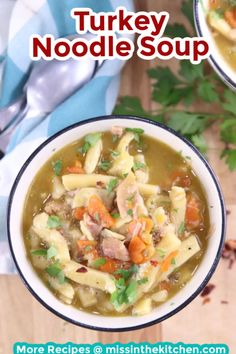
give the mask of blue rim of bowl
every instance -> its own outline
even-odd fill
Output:
[[[223,82],[231,88],[231,89],[236,90],[236,82],[231,79],[221,68],[218,64],[216,60],[214,58],[212,54],[211,54],[208,59],[209,63],[211,64],[213,68],[219,75]],[[200,18],[199,11],[199,6],[201,6],[201,0],[194,0],[194,16],[195,26],[197,33],[199,37],[204,37],[204,35],[202,32],[200,22],[199,16]]]
[[[169,318],[184,308],[202,291],[209,281],[213,274],[219,262],[224,244],[226,227],[226,211],[223,196],[216,176],[212,169],[206,160],[192,143],[172,129],[164,125],[143,117],[131,116],[112,115],[108,116],[102,116],[85,120],[65,128],[48,139],[44,142],[31,154],[22,167],[16,178],[10,193],[7,211],[7,226],[8,240],[12,257],[18,272],[24,284],[35,298],[46,308],[54,314],[66,321],[78,326],[92,330],[108,332],[126,332],[145,328],[159,323]],[[190,147],[198,157],[204,164],[211,176],[216,187],[221,206],[222,230],[219,247],[214,261],[208,273],[203,281],[196,291],[185,301],[175,309],[158,319],[144,323],[140,325],[130,327],[116,328],[97,327],[96,325],[88,325],[71,319],[55,310],[39,297],[31,287],[26,278],[23,274],[14,253],[10,232],[10,222],[12,202],[19,182],[26,169],[34,158],[42,149],[56,138],[73,129],[90,123],[102,121],[107,119],[111,120],[118,119],[126,119],[136,121],[140,121],[154,125],[172,134],[177,137]]]

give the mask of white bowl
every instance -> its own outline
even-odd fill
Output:
[[[19,273],[25,284],[40,303],[55,314],[72,323],[91,329],[107,331],[121,331],[139,329],[160,322],[178,312],[194,299],[203,289],[212,275],[219,261],[224,240],[225,226],[225,211],[223,199],[218,182],[212,170],[206,161],[192,144],[172,130],[164,126],[148,120],[135,117],[110,116],[91,119],[77,124],[63,130],[46,141],[34,152],[24,165],[16,179],[10,195],[8,211],[8,236],[12,255]],[[189,283],[167,302],[155,309],[149,314],[142,317],[113,317],[96,315],[80,311],[74,307],[63,304],[47,288],[35,272],[27,256],[22,233],[22,217],[25,199],[29,188],[36,173],[48,160],[51,155],[66,145],[79,139],[89,133],[96,131],[107,131],[114,125],[142,128],[146,134],[165,143],[177,151],[182,151],[183,156],[191,156],[193,169],[200,179],[204,188],[209,206],[210,220],[212,230],[207,250],[198,269]]]
[[[206,12],[209,7],[209,0],[194,0],[194,11],[195,25],[197,33],[200,37],[204,37],[208,42],[210,47],[211,54],[208,59],[213,68],[220,78],[232,89],[236,91],[236,73],[228,63],[220,51],[214,39],[213,35],[209,26],[207,22]]]

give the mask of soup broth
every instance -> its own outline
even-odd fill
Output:
[[[236,70],[236,16],[236,0],[210,0],[209,2],[210,8],[208,16],[208,20],[214,36],[214,39],[221,53],[224,58],[232,68],[232,69]]]
[[[148,136],[140,129],[127,129],[120,127],[114,127],[111,132],[93,133],[65,147],[54,154],[36,175],[29,190],[25,205],[23,217],[23,233],[28,257],[39,277],[60,300],[81,310],[104,315],[120,316],[129,315],[144,315],[172,297],[192,278],[200,263],[207,245],[209,230],[209,214],[204,192],[200,182],[191,167],[191,159],[180,152],[176,152],[163,143]]]

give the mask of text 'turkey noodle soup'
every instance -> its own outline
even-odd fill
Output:
[[[113,127],[111,132],[89,134],[82,139],[67,146],[53,155],[36,176],[29,191],[25,206],[23,222],[24,237],[29,259],[40,277],[59,299],[65,303],[86,311],[104,315],[144,315],[173,296],[191,279],[199,264],[206,248],[209,229],[208,209],[201,185],[191,168],[191,161],[164,144],[144,134],[143,129]]]
[[[214,38],[217,45],[223,56],[233,69],[236,70],[236,0],[209,0],[209,5],[208,21],[211,28],[213,32]]]

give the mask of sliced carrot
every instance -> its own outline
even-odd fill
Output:
[[[139,231],[137,235],[134,236],[141,236],[141,235],[143,232],[147,234],[149,234],[151,231],[153,227],[153,222],[151,218],[145,217],[141,217],[137,219],[132,221],[129,225],[128,227],[128,231],[132,236],[138,223],[142,224],[142,229],[140,229],[140,233]]]
[[[178,252],[179,251],[174,251],[170,253],[161,264],[161,271],[164,272],[168,271],[169,267],[170,269],[171,261],[177,256]]]
[[[82,220],[84,215],[86,211],[86,208],[84,207],[78,207],[80,208],[76,208],[74,211],[74,216],[77,220],[81,221],[79,220]]]
[[[113,226],[115,222],[114,220],[100,198],[96,195],[92,195],[89,200],[88,207],[88,212],[90,215],[91,216],[97,220],[98,219],[100,220],[103,226],[109,228]]]
[[[113,273],[119,268],[120,264],[121,263],[109,258],[106,258],[106,262],[105,264],[100,266],[99,269],[103,272],[109,273]]]
[[[147,217],[141,217],[138,219],[144,226],[144,232],[149,234],[152,231],[153,227],[153,222],[151,218]]]
[[[187,199],[186,218],[186,226],[190,228],[194,228],[198,227],[201,223],[202,222],[202,218],[201,207],[199,199],[193,194],[190,194],[188,198]]]
[[[67,171],[72,174],[84,174],[84,169],[79,167],[73,166],[71,167],[67,167]]]
[[[95,246],[96,242],[95,244],[95,241],[85,240],[79,240],[78,239],[77,244],[79,248],[84,248],[88,246]]]
[[[185,188],[185,187],[189,187],[191,184],[191,179],[188,174],[188,172],[186,168],[181,168],[183,169],[175,170],[171,175],[171,182],[172,180],[171,186],[174,182],[179,186]]]
[[[67,167],[67,171],[70,173],[79,174],[84,174],[85,172],[82,166],[82,165],[81,161],[77,160],[76,161],[74,166]]]
[[[225,16],[224,14],[226,20],[233,29],[235,29],[236,27],[236,7],[235,7],[231,9],[229,9],[225,12]]]
[[[131,260],[136,264],[140,264],[145,262],[145,258],[143,253],[146,249],[147,245],[142,241],[140,237],[136,236],[134,236],[131,240],[128,248]]]

